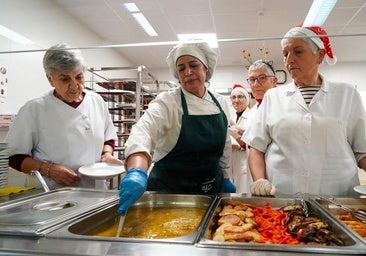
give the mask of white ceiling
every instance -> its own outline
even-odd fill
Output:
[[[216,33],[219,40],[219,66],[226,66],[249,65],[243,60],[241,52],[244,49],[249,52],[254,60],[263,57],[261,49],[264,45],[270,53],[264,57],[273,60],[276,65],[282,65],[282,59],[280,47],[280,39],[289,29],[303,21],[313,0],[138,0],[134,1],[158,33],[158,37],[149,37],[135,21],[123,6],[123,3],[133,1],[119,0],[56,0],[59,6],[100,37],[100,46],[111,45],[117,49],[128,59],[136,65],[142,64],[150,68],[166,68],[165,58],[174,43],[178,40],[176,35],[180,33]],[[339,0],[332,12],[323,26],[331,37],[334,52],[339,62],[358,61],[366,61],[366,0]],[[167,45],[156,45],[132,47],[116,47],[137,43],[153,43],[155,42],[172,42]]]

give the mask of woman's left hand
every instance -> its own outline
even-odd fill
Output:
[[[64,186],[72,186],[74,182],[80,181],[80,177],[77,175],[75,171],[65,166],[58,164],[53,163],[50,167],[49,176],[51,178],[56,182],[61,185]]]
[[[101,162],[105,162],[114,164],[118,164],[123,165],[124,163],[123,161],[113,156],[112,153],[108,152],[109,153],[106,153],[102,155],[100,160]]]
[[[224,179],[224,191],[222,192],[227,193],[235,193],[236,191],[236,186],[232,183],[230,179]]]

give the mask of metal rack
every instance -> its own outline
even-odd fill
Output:
[[[161,91],[160,82],[145,66],[141,65],[137,67],[103,67],[99,69],[93,68],[89,68],[90,79],[87,82],[87,89],[90,89],[96,92],[102,96],[108,105],[112,120],[116,128],[118,139],[115,151],[120,159],[124,159],[124,144],[128,137],[133,124],[135,124],[147,108],[150,101],[155,98],[157,94]]]

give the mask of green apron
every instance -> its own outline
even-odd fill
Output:
[[[223,188],[223,174],[218,162],[223,154],[225,145],[228,125],[227,119],[217,99],[208,91],[213,100],[220,110],[220,113],[211,115],[189,115],[186,101],[183,92],[181,92],[181,97],[183,112],[181,129],[177,143],[173,149],[163,158],[154,164],[149,176],[147,186],[147,191],[157,191],[163,193],[196,194],[213,194],[222,192]]]

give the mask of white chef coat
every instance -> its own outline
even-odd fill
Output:
[[[248,172],[248,165],[247,161],[248,155],[248,150],[232,149],[232,156],[231,177],[233,182],[236,186],[236,193],[249,193],[250,190],[248,184],[248,175],[250,175]],[[248,106],[239,118],[234,127],[237,127],[243,130],[247,128],[248,115],[251,112]],[[236,114],[233,118],[233,122],[237,121],[236,120]]]
[[[196,96],[179,87],[160,93],[154,100],[149,103],[149,107],[136,124],[132,128],[129,138],[126,142],[125,157],[127,159],[129,155],[138,152],[145,152],[151,157],[153,162],[158,161],[168,154],[173,149],[177,142],[180,133],[183,113],[180,94],[182,89],[187,103],[188,111],[190,115],[201,115],[218,114],[220,110],[213,101],[207,90],[202,98]],[[231,145],[230,136],[228,131],[223,155],[220,160],[220,166],[224,173],[224,177],[228,179],[228,174],[230,170],[231,152]],[[214,94],[227,117],[229,124],[229,105],[224,96],[218,94]]]
[[[43,96],[29,101],[20,109],[13,124],[10,129],[5,141],[7,142],[10,150],[10,155],[19,154],[24,154],[32,156],[36,160],[52,162],[66,166],[78,172],[78,168],[84,165],[99,162],[104,142],[110,140],[117,140],[116,132],[108,111],[108,108],[103,99],[99,94],[89,91],[85,91],[85,96],[82,103],[76,108],[70,106],[53,95],[53,89]],[[83,187],[95,187],[96,185],[94,180],[87,177],[82,177],[80,182],[72,186]],[[52,190],[61,186],[49,178],[44,177],[47,184]],[[106,188],[105,185],[99,184],[99,186]]]
[[[272,182],[279,194],[294,194],[298,192],[314,194],[324,194],[342,196],[354,195],[353,187],[359,184],[357,163],[353,152],[366,152],[366,116],[360,95],[354,86],[341,83],[330,82],[324,80],[319,91],[314,97],[308,107],[300,92],[293,82],[289,84],[281,86],[268,90],[265,95],[262,103],[243,136],[244,140],[248,145],[265,153],[266,171],[267,178]]]

